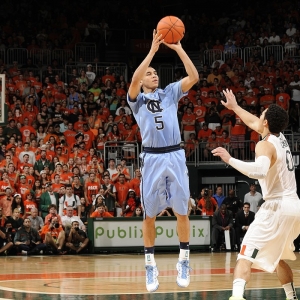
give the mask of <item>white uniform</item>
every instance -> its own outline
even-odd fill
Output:
[[[296,258],[293,252],[294,248],[293,242],[300,232],[300,202],[296,192],[296,185],[294,165],[290,149],[288,144],[283,134],[276,136],[271,134],[263,139],[273,144],[276,150],[277,160],[269,170],[266,177],[259,181],[262,190],[263,198],[266,200],[257,213],[254,221],[250,226],[243,240],[240,253],[238,259],[243,258],[253,262],[253,268],[262,269],[273,273],[280,259],[286,259],[295,260]]]

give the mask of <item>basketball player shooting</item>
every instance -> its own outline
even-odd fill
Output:
[[[251,178],[258,179],[262,190],[263,198],[266,200],[257,213],[254,221],[250,226],[243,240],[234,273],[233,290],[230,300],[245,300],[244,294],[245,286],[250,279],[251,267],[261,269],[271,273],[276,270],[277,276],[285,291],[287,299],[298,299],[293,284],[293,274],[291,268],[284,260],[295,260],[293,240],[300,234],[300,202],[296,192],[296,184],[293,160],[289,146],[282,132],[288,124],[288,113],[278,105],[272,104],[263,112],[259,118],[246,111],[239,106],[232,91],[227,89],[224,93],[227,101],[221,103],[236,113],[246,125],[257,132],[262,136],[262,140],[257,143],[255,150],[256,157],[254,162],[245,162],[231,157],[229,153],[223,148],[219,147],[212,151],[213,155],[219,157],[238,171]]]
[[[146,270],[146,287],[149,292],[153,292],[159,287],[158,276],[158,271],[154,257],[155,231],[155,221],[157,214],[167,207],[172,207],[177,218],[177,229],[180,245],[179,259],[176,267],[178,271],[177,284],[181,287],[188,287],[190,280],[189,269],[189,244],[190,228],[188,216],[189,183],[184,151],[180,146],[181,138],[177,118],[178,102],[198,80],[198,72],[179,42],[172,44],[165,43],[160,33],[154,30],[152,44],[148,54],[133,74],[132,81],[128,91],[127,99],[141,132],[142,138],[143,151],[140,156],[142,177],[141,184],[141,201],[144,209],[143,234]],[[187,76],[181,80],[170,84],[164,89],[158,88],[159,82],[157,71],[149,65],[162,43],[176,52],[182,61],[186,70]]]

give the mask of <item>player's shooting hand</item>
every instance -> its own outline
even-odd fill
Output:
[[[231,158],[231,156],[225,148],[219,147],[217,148],[216,148],[211,151],[213,155],[214,156],[218,156],[226,163],[228,163],[230,158]]]
[[[222,100],[221,101],[222,104],[229,109],[234,110],[234,108],[238,106],[235,95],[233,94],[232,90],[226,89],[227,90],[223,90],[223,92],[226,98],[226,102]]]
[[[162,43],[171,49],[177,51],[177,49],[183,48],[182,47],[180,41],[179,41],[175,44],[171,44],[164,42]]]
[[[153,33],[153,38],[151,47],[150,52],[153,52],[154,53],[158,51],[160,44],[164,41],[162,40],[161,39],[162,36],[158,30],[157,32],[154,28]]]

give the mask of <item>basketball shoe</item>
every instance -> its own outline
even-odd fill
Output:
[[[181,287],[188,287],[188,286],[190,282],[190,277],[189,272],[191,269],[189,266],[189,260],[183,260],[178,262],[176,265],[176,267],[178,272],[177,281],[176,281],[178,286]]]
[[[159,282],[158,282],[157,278],[159,274],[158,270],[156,266],[148,265],[145,266],[146,272],[146,288],[148,292],[153,292],[157,290],[159,286]]]
[[[246,300],[246,298],[240,297],[231,296],[229,299],[230,300]]]

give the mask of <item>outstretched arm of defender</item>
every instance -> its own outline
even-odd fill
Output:
[[[136,98],[140,92],[141,86],[141,81],[145,74],[155,54],[158,51],[160,44],[164,41],[159,39],[161,39],[161,35],[158,31],[154,30],[153,33],[153,39],[152,44],[150,50],[148,54],[139,66],[135,71],[133,75],[132,79],[128,92],[130,99],[132,100],[136,99]]]
[[[226,98],[226,102],[222,100],[221,101],[222,104],[229,109],[234,111],[242,120],[246,125],[252,129],[260,134],[262,133],[263,129],[259,121],[259,118],[252,114],[242,108],[237,104],[235,96],[232,91],[233,90],[225,89],[227,90],[223,90],[223,92]]]
[[[234,158],[230,156],[230,155],[224,148],[220,147],[216,148],[212,152],[214,156],[218,156],[224,161],[243,174],[251,178],[257,179],[261,179],[265,178],[267,174],[269,169],[273,164],[275,159],[274,154],[276,152],[274,146],[270,143],[266,141],[262,141],[257,144],[255,152],[256,152],[256,157],[255,162],[245,162]]]

